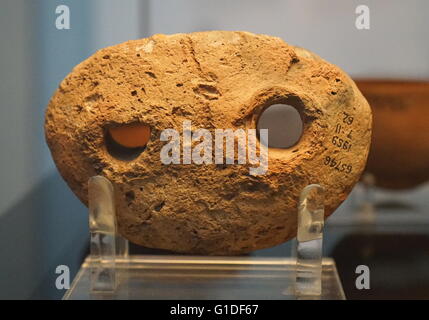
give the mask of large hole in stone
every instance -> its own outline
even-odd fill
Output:
[[[300,114],[296,108],[288,104],[273,104],[264,110],[259,117],[257,124],[258,134],[260,129],[268,129],[268,144],[262,135],[259,135],[260,142],[266,146],[273,148],[289,148],[295,145],[300,139],[303,129],[303,123]]]
[[[138,123],[131,123],[118,126],[113,126],[107,129],[105,133],[105,141],[107,152],[113,157],[119,160],[126,161],[130,161],[138,157],[145,149],[150,137],[150,128],[144,124]]]

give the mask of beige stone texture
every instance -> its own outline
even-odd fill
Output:
[[[343,201],[359,178],[365,166],[371,137],[371,112],[368,104],[354,83],[343,71],[306,50],[289,45],[279,38],[245,32],[212,31],[188,34],[156,35],[146,39],[129,41],[99,51],[77,66],[61,83],[51,100],[46,112],[45,133],[53,158],[61,174],[75,194],[87,204],[87,178],[96,175],[106,176],[113,184],[116,192],[117,215],[120,233],[132,242],[143,246],[195,254],[227,255],[240,254],[277,245],[296,236],[297,206],[300,192],[308,184],[319,183],[327,189],[325,216],[329,216]],[[287,149],[269,149],[269,164],[267,174],[254,176],[249,174],[250,165],[187,164],[165,165],[160,161],[160,151],[166,142],[160,141],[161,130],[173,128],[181,133],[183,120],[191,120],[193,128],[220,129],[256,128],[257,119],[266,107],[275,103],[291,104],[299,111],[304,124],[303,135],[297,144]],[[151,128],[151,138],[144,151],[133,160],[124,161],[108,153],[106,133],[109,127],[136,122],[143,123]]]

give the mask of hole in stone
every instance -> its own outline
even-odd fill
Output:
[[[289,104],[273,104],[266,108],[259,117],[257,124],[258,134],[260,129],[268,129],[268,144],[265,140],[263,136],[259,136],[260,142],[271,148],[289,148],[295,145],[300,139],[303,129],[303,123],[300,114],[296,108]]]
[[[107,152],[113,157],[119,160],[126,161],[130,161],[138,157],[145,149],[150,137],[150,128],[144,124],[138,123],[132,123],[130,124],[126,124],[119,126],[109,127],[105,134],[105,143]]]
[[[123,161],[130,161],[136,159],[145,149],[145,147],[128,148],[121,145],[114,141],[109,132],[107,132],[105,137],[105,141],[107,152],[114,158]]]
[[[125,193],[126,199],[129,202],[131,202],[135,200],[135,196],[134,191],[129,191]]]
[[[157,78],[156,75],[152,72],[144,72],[152,78]]]
[[[158,212],[162,209],[165,204],[165,201],[162,201],[162,202],[155,206],[154,209]]]

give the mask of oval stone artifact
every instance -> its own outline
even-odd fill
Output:
[[[115,189],[119,233],[131,241],[143,246],[186,253],[227,255],[244,253],[280,244],[296,236],[297,208],[300,192],[307,184],[318,183],[327,189],[325,216],[329,216],[343,201],[359,178],[365,166],[371,137],[371,112],[368,104],[352,80],[340,69],[304,49],[290,46],[279,38],[242,32],[214,31],[187,34],[155,35],[146,39],[130,41],[101,50],[77,66],[61,83],[51,100],[46,112],[45,130],[47,142],[60,173],[77,196],[87,204],[87,181],[93,175],[103,175],[111,181]],[[259,137],[263,137],[263,130],[252,137],[262,113],[269,107],[276,104],[290,105],[298,111],[302,122],[302,134],[292,146],[285,148],[259,146]],[[227,137],[218,141],[219,133],[228,130],[236,135],[230,140],[235,144],[228,152]],[[268,151],[268,163],[264,164],[264,150]],[[241,134],[248,143],[240,146]]]
[[[356,80],[357,85],[371,105],[374,120],[372,142],[366,170],[374,175],[376,185],[387,189],[406,189],[415,187],[429,180],[429,82],[417,81],[382,80],[362,80]]]

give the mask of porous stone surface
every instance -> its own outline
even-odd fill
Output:
[[[417,81],[384,80],[370,79],[360,79],[355,81],[370,104],[374,118],[372,141],[366,171],[374,175],[376,185],[388,189],[408,189],[413,188],[429,180],[429,82]]]
[[[297,208],[300,191],[308,184],[321,183],[327,191],[325,216],[329,216],[347,196],[364,168],[371,138],[371,113],[368,104],[352,81],[343,71],[306,50],[289,45],[279,38],[242,32],[213,31],[187,34],[155,35],[150,38],[130,41],[101,50],[77,66],[61,83],[51,100],[46,112],[45,133],[53,158],[61,174],[76,195],[87,204],[87,178],[96,175],[104,176],[114,183],[119,231],[127,239],[143,246],[196,254],[230,255],[243,253],[280,244],[296,235]],[[269,164],[266,174],[253,176],[248,170],[255,165],[178,164],[164,165],[160,160],[160,151],[166,142],[160,140],[161,130],[174,128],[181,133],[184,120],[191,120],[193,129],[239,129],[256,128],[257,119],[266,107],[275,103],[287,103],[297,108],[304,123],[303,135],[297,144],[287,149],[269,149]],[[151,127],[151,138],[143,152],[133,160],[125,161],[111,155],[106,148],[106,131],[110,126],[139,122]]]

